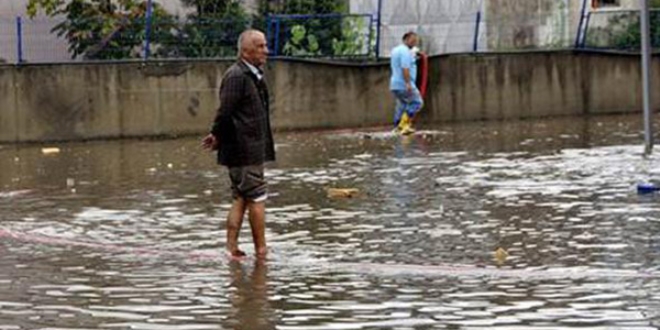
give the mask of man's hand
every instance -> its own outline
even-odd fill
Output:
[[[213,134],[208,134],[202,141],[202,146],[205,150],[212,151],[217,150],[219,144],[216,138]]]
[[[410,82],[406,82],[406,89],[408,93],[412,93],[413,87],[412,89],[412,84]]]

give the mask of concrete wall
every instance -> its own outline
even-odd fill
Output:
[[[143,65],[139,63],[109,64],[83,64],[33,65],[0,67],[0,128],[4,128],[0,134],[2,141],[80,140],[80,139],[187,134],[199,132],[209,125],[209,121],[217,106],[217,79],[230,63],[198,62],[194,63],[173,62]]]
[[[225,61],[184,62],[0,66],[0,142],[67,140],[167,135],[203,134],[209,127],[218,106],[217,91],[222,73],[232,63]],[[564,51],[497,54],[439,56],[431,59],[427,105],[422,117],[425,122],[480,120],[494,120],[568,115],[626,113],[641,110],[639,61],[637,56],[628,55]],[[273,97],[273,126],[280,130],[357,127],[388,124],[392,118],[393,101],[388,90],[389,66],[385,63],[361,66],[287,60],[274,60],[269,63],[266,71]],[[655,59],[652,79],[660,81],[660,59]],[[660,89],[655,88],[654,107],[660,109]]]
[[[280,61],[270,65],[272,87],[274,95],[274,104],[273,123],[276,128],[285,129],[302,129],[335,128],[379,125],[388,122],[392,114],[393,101],[389,92],[389,66],[381,65],[370,65],[366,66],[290,61]]]
[[[568,115],[625,113],[639,111],[641,107],[641,81],[639,57],[630,55],[565,51],[567,52],[540,52],[503,55],[470,55],[435,58],[431,63],[431,68],[427,116],[430,121],[454,121],[492,119],[527,118]],[[657,57],[653,65],[653,79],[660,82],[660,62]],[[660,89],[655,88],[654,109],[660,108]]]

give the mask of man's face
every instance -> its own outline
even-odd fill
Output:
[[[406,41],[406,45],[410,48],[414,48],[413,47],[417,46],[418,40],[418,39],[417,35],[410,35]]]
[[[244,57],[247,61],[256,66],[261,66],[265,64],[269,53],[265,37],[263,33],[255,33],[250,36],[245,49],[244,53]]]

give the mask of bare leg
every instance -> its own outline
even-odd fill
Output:
[[[245,253],[239,249],[238,243],[238,239],[243,220],[244,215],[246,210],[246,204],[245,200],[241,198],[236,198],[233,202],[232,206],[228,214],[227,221],[227,241],[226,246],[227,250],[232,257],[240,257],[245,256]]]
[[[257,258],[265,258],[267,253],[267,249],[265,235],[265,202],[249,202],[247,206],[249,210],[249,220],[251,228],[255,250]]]

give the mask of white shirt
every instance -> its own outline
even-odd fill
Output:
[[[256,67],[250,63],[244,60],[243,61],[255,76],[260,80],[263,78],[263,75],[261,71]]]

